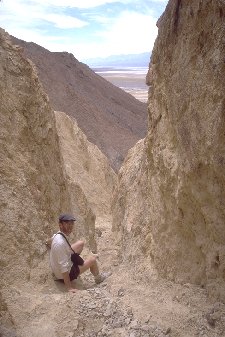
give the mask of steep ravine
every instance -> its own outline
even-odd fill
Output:
[[[136,144],[129,152],[117,178],[109,169],[107,160],[98,149],[87,141],[86,137],[72,120],[62,112],[54,113],[33,66],[22,54],[21,50],[11,44],[6,33],[0,29],[0,73],[3,80],[0,84],[1,104],[1,134],[0,139],[1,187],[0,202],[1,256],[0,337],[108,337],[225,337],[224,270],[224,135],[224,65],[222,56],[224,51],[223,36],[224,1],[200,0],[170,1],[164,14],[158,22],[159,34],[154,48],[148,82],[151,87],[148,106],[149,118],[149,129],[148,136]],[[57,216],[62,211],[76,212],[80,217],[73,238],[83,237],[86,241],[85,257],[97,248],[101,270],[109,270],[113,273],[102,285],[95,285],[91,274],[87,273],[74,284],[79,290],[76,294],[66,293],[63,285],[54,281],[48,265],[48,251],[44,243],[46,238],[57,230]],[[112,218],[109,206],[113,195]],[[78,160],[77,170],[72,169]]]

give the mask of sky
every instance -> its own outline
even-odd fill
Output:
[[[168,0],[61,0],[1,0],[0,5],[0,16],[1,28],[5,29],[8,33],[20,39],[30,42],[34,42],[43,47],[51,51],[66,51],[73,54],[80,61],[97,57],[106,57],[111,55],[132,54],[137,54],[145,52],[151,52],[157,35],[157,31],[156,22],[165,9]]]

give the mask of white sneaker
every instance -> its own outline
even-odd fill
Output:
[[[110,272],[102,272],[104,273],[100,273],[97,277],[96,275],[95,280],[96,284],[100,284],[101,283],[113,273]]]

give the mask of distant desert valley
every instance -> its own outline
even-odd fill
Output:
[[[151,55],[147,51],[146,53],[125,55],[109,56],[111,57],[103,58],[87,59],[86,62],[95,72],[116,86],[127,92],[132,95],[137,99],[147,104],[148,94],[148,90],[149,88],[146,83],[146,78],[148,71]]]
[[[146,83],[146,78],[148,71],[148,67],[129,67],[125,68],[111,67],[103,68],[105,67],[93,68],[95,72],[116,86],[117,86],[128,93],[134,96],[134,97],[142,102],[147,103],[148,95],[148,87]]]
[[[101,63],[85,64],[76,59],[76,55],[66,52],[52,52],[33,42],[24,41],[22,36],[14,37],[0,28],[0,266],[0,337],[225,337],[225,79],[225,25],[225,0],[169,0],[164,12],[157,22],[158,34],[152,51],[140,56],[148,64],[143,65],[131,64],[128,55],[120,65]],[[55,279],[49,265],[50,247],[45,243],[59,230],[58,221],[60,213],[71,213],[76,219],[69,241],[83,240],[85,244],[81,254],[84,259],[90,257],[98,263],[100,271],[109,272],[103,283],[96,283],[92,268],[73,281],[73,293],[68,291],[63,283]]]

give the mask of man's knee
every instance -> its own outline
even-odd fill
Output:
[[[94,256],[90,256],[87,260],[89,261],[90,265],[92,265],[96,263],[96,257]]]
[[[84,247],[84,241],[82,240],[80,240],[71,245],[72,249],[77,253],[80,254],[82,251]]]
[[[76,242],[79,248],[82,249],[84,248],[84,241],[82,240],[80,240]]]

